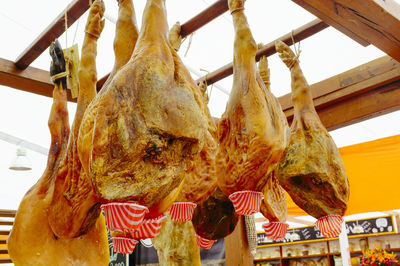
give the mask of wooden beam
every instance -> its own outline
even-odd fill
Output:
[[[0,208],[0,217],[15,217],[16,215],[16,211],[14,210],[1,210]]]
[[[0,249],[0,254],[8,254],[8,249]]]
[[[4,225],[8,226],[12,226],[14,224],[13,221],[8,221],[0,220],[0,226]]]
[[[18,69],[13,62],[5,59],[0,59],[0,85],[8,86],[17,89],[41,95],[43,96],[52,97],[52,94],[54,86],[51,81],[49,72],[47,71],[32,67],[28,67],[24,70]],[[69,89],[68,92],[68,100],[72,102],[72,98]],[[0,217],[1,215],[1,209],[0,211]]]
[[[250,266],[254,265],[253,262],[253,257],[250,251],[246,234],[244,216],[240,216],[239,221],[236,226],[234,231],[231,234],[224,238],[225,247],[225,251],[226,265],[230,266],[233,265]]]
[[[7,239],[0,239],[0,244],[7,244]]]
[[[9,230],[0,230],[0,236],[8,236],[10,232]]]
[[[62,13],[58,15],[56,19],[29,45],[16,60],[15,65],[20,69],[25,69],[50,46],[51,43],[65,32],[65,12],[67,12],[67,21],[68,27],[70,26],[84,14],[89,8],[90,0],[74,0]]]
[[[371,43],[400,62],[400,30],[400,5],[393,0],[303,0],[292,0],[296,3],[323,20],[327,23],[351,37],[356,36],[360,39],[365,40],[366,43]]]
[[[229,10],[227,0],[219,0],[213,4],[203,11],[182,25],[180,34],[182,38],[186,37],[206,24],[219,16],[225,12]]]
[[[219,0],[213,4],[203,11],[188,21],[181,25],[181,30],[180,34],[182,38],[186,37],[203,26],[219,16],[225,12],[229,10],[227,0]],[[110,74],[108,73],[97,81],[96,87],[98,91],[101,89],[105,82],[108,78]]]
[[[8,258],[0,258],[0,264],[7,263],[12,263],[12,260]]]
[[[296,43],[303,40],[319,32],[328,27],[326,23],[318,19],[316,19],[296,29],[291,32],[284,35],[277,39],[282,41],[289,45],[293,45],[292,39],[292,35]],[[210,85],[220,80],[233,74],[233,64],[232,62],[212,72],[201,78],[196,81],[199,85],[203,80],[206,80],[208,85]],[[272,55],[276,53],[275,46],[275,40],[258,49],[256,56],[256,61],[259,61],[262,56],[268,56]]]
[[[400,109],[400,63],[388,56],[380,58],[310,86],[314,101],[314,104],[322,122],[329,131],[352,124]],[[289,121],[293,119],[293,107],[291,101],[291,95],[288,94],[278,98],[283,110]]]

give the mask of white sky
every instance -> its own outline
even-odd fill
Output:
[[[373,46],[363,47],[331,27],[301,42],[301,66],[310,84],[320,81],[377,58],[386,54]],[[14,61],[18,56],[54,19],[71,1],[63,0],[54,1],[48,0],[33,1],[21,0],[19,1],[0,1],[0,36],[8,36],[0,41],[0,57]],[[47,125],[52,99],[2,86],[0,86],[0,131],[29,141],[48,148],[50,141],[50,136]],[[233,27],[229,13],[225,13],[196,32],[186,58],[184,56],[189,40],[184,42],[179,53],[186,64],[197,71],[201,69],[212,71],[232,61],[233,47]],[[245,12],[256,42],[268,43],[316,18],[289,0],[275,1],[247,0]],[[9,171],[8,166],[15,155],[16,146],[0,140],[0,209],[16,209],[25,192],[37,181],[45,168],[47,157],[29,150],[28,155],[32,161],[33,170],[26,172]],[[330,132],[339,147],[393,135],[400,134],[400,112],[396,112]],[[182,24],[212,4],[213,0],[167,0],[168,21],[170,28],[177,20]],[[112,44],[114,36],[115,25],[107,20],[105,28],[98,42],[97,66],[99,79],[111,70],[114,60]],[[290,73],[276,55],[269,57],[272,91],[277,97],[290,92]],[[218,117],[223,113],[228,96],[213,87],[209,107],[212,115]],[[31,65],[45,70],[49,70],[50,57],[47,50]],[[104,0],[106,7],[106,16],[116,19],[118,9],[116,0]],[[75,43],[82,44],[83,32],[87,17],[86,13],[80,19]],[[139,27],[141,23],[141,15],[146,1],[134,1]],[[67,32],[68,46],[72,46],[77,22]],[[232,79],[227,78],[217,83],[230,92]],[[70,102],[69,107],[71,125],[76,105]],[[65,47],[65,33],[60,39],[60,44]]]

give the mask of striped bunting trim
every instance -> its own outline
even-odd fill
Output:
[[[135,239],[142,239],[153,238],[157,236],[160,233],[163,221],[166,219],[166,215],[163,214],[159,216],[159,217],[151,219],[144,219],[143,223],[142,224],[137,230],[131,231],[130,232],[131,237]]]
[[[148,208],[144,206],[132,203],[110,203],[101,205],[101,208],[104,212],[107,224],[109,230],[117,231],[121,231],[137,229],[142,224],[145,214],[149,212]]]
[[[271,223],[266,223],[262,225],[263,228],[265,232],[266,237],[267,237],[272,240],[279,240],[284,238],[286,234],[287,230],[289,226],[287,223],[277,222],[269,222]]]
[[[197,246],[199,246],[201,248],[206,249],[210,249],[216,241],[217,240],[210,240],[202,237],[196,234],[196,240]]]
[[[319,230],[322,234],[324,236],[329,238],[336,237],[341,233],[341,227],[344,220],[343,220],[342,216],[338,215],[327,215],[320,218],[316,221],[315,225]]]
[[[231,194],[229,197],[234,206],[236,213],[242,215],[251,215],[257,212],[259,212],[260,208],[261,202],[264,198],[264,196],[261,192],[253,191],[239,191]]]
[[[174,202],[170,209],[170,213],[172,221],[184,222],[189,221],[192,219],[193,214],[194,210],[197,205],[197,204],[189,202]]]
[[[138,240],[129,238],[121,237],[113,237],[110,239],[112,239],[114,247],[113,246],[114,251],[122,254],[128,254],[132,253],[135,247],[138,242]]]

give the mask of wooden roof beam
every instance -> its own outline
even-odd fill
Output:
[[[57,17],[36,39],[20,54],[16,60],[15,65],[20,69],[25,69],[46,50],[55,39],[62,35],[65,31],[65,12],[67,12],[67,26],[69,27],[85,13],[89,9],[90,5],[90,0],[75,0],[62,12]]]
[[[4,59],[0,58],[0,85],[2,85],[28,92],[38,94],[43,96],[52,97],[53,90],[54,86],[50,79],[50,73],[44,70],[32,67],[28,67],[24,70],[17,68],[14,62]],[[68,101],[73,101],[69,90],[68,90]],[[1,215],[1,209],[0,211],[0,217]]]
[[[393,0],[301,0],[292,0],[296,3],[337,29],[360,43],[364,45],[370,43],[383,51],[387,54],[399,61],[400,61],[400,5]]]
[[[310,85],[315,107],[323,124],[328,130],[332,130],[362,121],[400,109],[400,63],[388,56],[384,56],[365,64],[317,83]],[[287,94],[278,98],[281,104],[283,110],[290,123],[293,117],[293,107],[291,101],[291,94]]]
[[[291,32],[284,35],[277,39],[282,41],[288,45],[293,45],[292,36],[293,36],[294,41],[298,42],[307,38],[319,32],[328,27],[326,23],[318,19],[316,19],[296,29]],[[196,81],[198,84],[205,79],[207,81],[207,85],[210,85],[220,80],[233,74],[233,64],[232,62],[212,72],[201,78]],[[258,49],[256,56],[256,61],[258,62],[262,56],[268,56],[272,55],[276,53],[275,46],[275,40]]]
[[[181,30],[180,34],[182,38],[183,38],[189,35],[205,25],[211,21],[224,13],[229,10],[228,4],[227,0],[219,0],[213,4],[203,11],[188,21],[181,25]]]

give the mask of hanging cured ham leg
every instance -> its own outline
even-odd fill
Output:
[[[267,237],[273,240],[277,240],[283,238],[286,234],[288,226],[286,222],[287,218],[287,213],[286,194],[284,190],[280,185],[277,179],[276,174],[276,169],[275,169],[269,173],[267,178],[267,182],[263,188],[262,191],[264,198],[261,204],[260,211],[264,217],[268,219],[268,223],[263,224],[263,228]],[[258,67],[261,78],[263,81],[267,90],[270,90],[270,71],[268,65],[268,59],[264,56],[260,59]],[[285,119],[285,126],[287,134],[289,134],[289,128],[287,123]]]
[[[66,75],[64,77],[56,78],[53,93],[53,103],[48,123],[51,135],[51,142],[46,169],[39,180],[25,195],[19,206],[8,241],[8,248],[10,257],[15,265],[108,265],[109,261],[108,242],[104,218],[100,215],[91,228],[87,230],[87,233],[77,238],[58,238],[54,233],[48,222],[49,209],[52,199],[57,169],[62,168],[63,157],[66,153],[69,135],[69,127],[67,106]],[[65,63],[61,48],[57,42],[50,47],[50,53],[53,60],[50,71],[52,77],[65,72]]]
[[[200,152],[204,145],[208,124],[206,107],[202,101],[200,91],[174,50],[169,44],[165,5],[163,0],[149,0],[144,10],[142,27],[131,59],[115,76],[101,94],[89,106],[80,129],[78,143],[78,153],[87,174],[91,177],[94,189],[103,202],[133,202],[150,209],[150,213],[156,217],[169,208],[173,201],[165,203],[153,213],[151,208],[169,196],[182,182],[185,172],[191,165],[193,156]],[[124,216],[128,220],[132,218]]]
[[[113,45],[114,49],[115,60],[113,69],[111,71],[109,76],[106,81],[103,85],[103,87],[107,87],[118,71],[128,62],[132,55],[134,48],[136,44],[139,32],[138,31],[135,12],[132,0],[117,0],[119,6],[118,19],[116,23],[115,37]]]
[[[68,143],[67,151],[60,164],[57,170],[55,180],[54,195],[49,210],[49,223],[54,233],[59,237],[76,237],[85,233],[96,221],[100,213],[100,207],[96,196],[92,188],[91,181],[83,170],[77,152],[77,142],[78,133],[84,112],[89,104],[96,95],[96,86],[97,76],[96,67],[97,41],[104,27],[104,20],[102,20],[104,12],[104,3],[101,1],[96,1],[92,6],[89,15],[87,24],[85,28],[85,36],[82,48],[82,54],[79,67],[79,92],[77,102],[77,108]]]
[[[294,108],[294,116],[291,128],[289,143],[278,169],[278,178],[280,183],[289,194],[296,204],[310,215],[318,219],[316,225],[324,236],[330,237],[337,236],[341,230],[342,217],[347,209],[349,194],[349,185],[341,157],[334,142],[322,124],[314,107],[310,89],[299,65],[297,57],[284,42],[278,41],[275,46],[282,60],[291,71],[292,87],[292,100]]]
[[[244,0],[229,0],[229,8],[232,14],[235,32],[233,67],[233,87],[225,111],[218,124],[218,139],[219,145],[217,149],[216,162],[218,185],[225,194],[229,195],[238,213],[246,215],[258,212],[262,195],[261,191],[267,181],[268,173],[273,170],[280,159],[286,144],[286,136],[285,117],[277,100],[266,88],[257,71],[255,57],[257,46],[253,38],[244,13]]]
[[[172,220],[178,217],[175,213],[176,207],[186,205],[186,209],[189,209],[192,203],[197,203],[207,198],[212,194],[217,185],[215,170],[215,156],[217,145],[215,138],[216,134],[216,127],[214,122],[209,113],[207,106],[208,102],[206,92],[207,86],[200,86],[203,105],[206,107],[208,123],[210,126],[205,136],[205,142],[202,150],[194,158],[192,167],[188,168],[184,175],[184,183],[176,200],[176,201],[170,211]],[[173,48],[177,51],[179,50],[181,42],[180,31],[182,30],[178,22],[171,29],[169,33],[169,40]],[[190,214],[188,218],[192,219]]]
[[[176,266],[180,265],[189,266],[199,266],[201,265],[199,248],[196,243],[196,235],[191,221],[178,223],[172,221],[169,214],[161,227],[161,231],[159,235],[152,239],[152,243],[157,251],[160,266]]]

